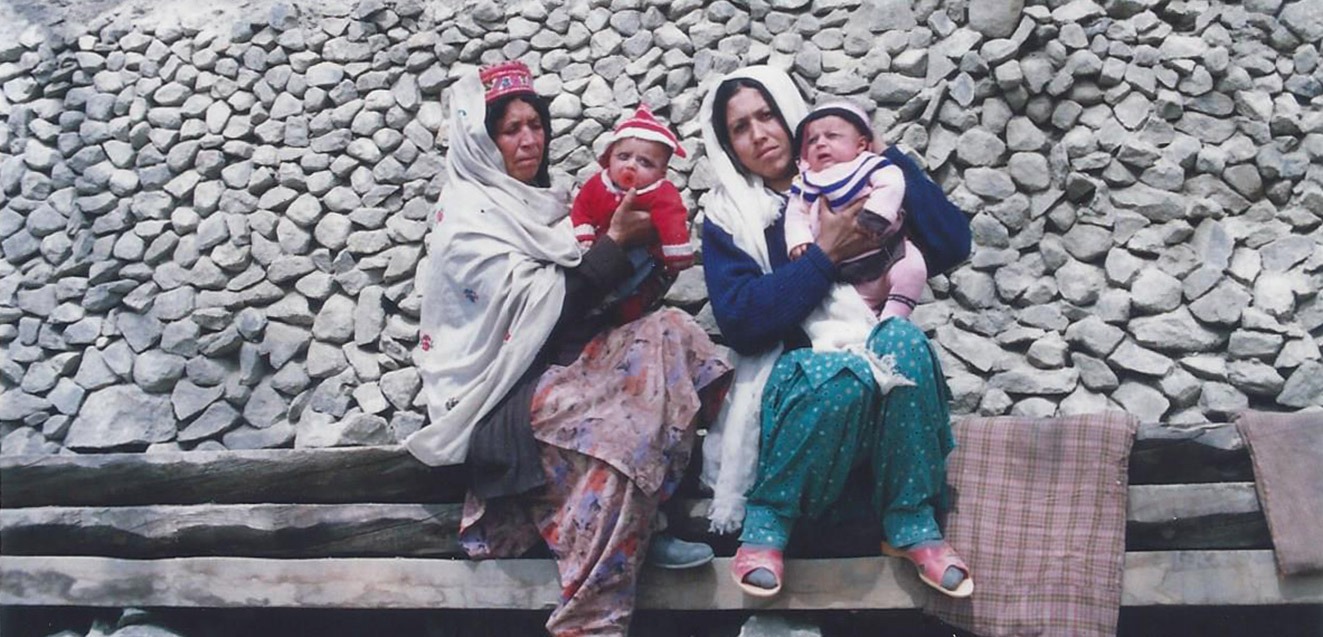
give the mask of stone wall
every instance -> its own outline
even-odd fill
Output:
[[[810,99],[835,94],[868,103],[878,129],[917,153],[973,219],[974,258],[948,277],[938,276],[914,317],[941,345],[958,413],[1049,415],[1120,407],[1148,421],[1191,423],[1220,420],[1245,407],[1296,410],[1323,402],[1323,298],[1323,97],[1323,0],[1182,1],[856,0],[577,0],[513,3],[443,1],[84,3],[49,4],[20,0],[1,10],[12,33],[0,40],[0,254],[0,422],[4,453],[389,444],[423,425],[412,360],[420,302],[413,282],[443,178],[445,86],[476,64],[520,57],[538,73],[537,88],[553,100],[552,163],[580,181],[595,169],[593,142],[639,100],[675,124],[692,157],[674,162],[672,175],[696,213],[710,186],[696,115],[709,79],[742,65],[765,62],[789,68]],[[669,297],[711,325],[699,268],[684,277]]]

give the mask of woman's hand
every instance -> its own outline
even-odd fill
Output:
[[[817,205],[821,207],[819,217],[820,229],[816,242],[832,262],[838,264],[845,260],[863,253],[876,246],[877,237],[857,226],[856,219],[866,202],[866,197],[848,205],[838,212],[834,212],[826,208],[823,199],[819,198]]]
[[[620,247],[625,248],[644,243],[651,239],[656,234],[648,211],[635,209],[633,205],[635,197],[635,190],[631,187],[625,194],[613,215],[611,222],[606,234]]]

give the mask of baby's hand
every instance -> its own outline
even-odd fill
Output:
[[[856,223],[860,230],[866,232],[873,239],[880,240],[891,235],[893,223],[881,214],[865,209],[856,219]]]
[[[800,258],[807,250],[809,244],[801,244],[792,248],[789,252],[789,258],[792,260],[796,260]]]
[[[635,192],[632,188],[626,191],[613,216],[606,234],[620,247],[629,247],[647,242],[656,234],[648,211],[634,208]]]

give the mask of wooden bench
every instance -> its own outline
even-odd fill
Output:
[[[454,468],[428,469],[397,447],[366,448],[0,457],[0,606],[163,607],[222,608],[255,607],[417,609],[548,609],[559,595],[554,565],[549,559],[462,560],[456,537],[463,493]],[[1281,578],[1276,572],[1267,528],[1255,494],[1249,459],[1239,436],[1229,424],[1187,428],[1142,426],[1132,453],[1123,600],[1124,606],[1323,604],[1323,576]],[[770,601],[744,597],[727,575],[731,541],[717,542],[721,556],[713,566],[685,571],[644,570],[639,599],[640,609],[702,610],[739,609],[916,609],[926,593],[901,561],[877,557],[788,560],[785,593]],[[703,536],[702,497],[691,493],[672,522],[681,536]]]

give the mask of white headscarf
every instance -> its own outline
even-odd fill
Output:
[[[486,131],[484,88],[475,72],[462,77],[451,90],[450,148],[447,154],[448,181],[441,198],[442,209],[431,235],[425,280],[421,282],[423,301],[420,324],[422,346],[414,357],[421,375],[431,423],[404,441],[410,453],[431,466],[464,462],[473,428],[504,396],[529,367],[559,318],[564,298],[566,268],[577,265],[581,256],[569,222],[566,192],[562,189],[538,188],[508,176],[498,149]]]
[[[700,112],[704,145],[715,176],[716,186],[706,199],[704,216],[731,236],[735,245],[756,261],[765,274],[773,271],[764,232],[782,213],[783,199],[768,189],[761,178],[741,170],[719,143],[713,122],[716,88],[727,80],[745,78],[754,80],[765,87],[792,132],[807,112],[807,106],[790,77],[782,70],[769,66],[751,66],[724,75],[708,90]],[[714,495],[709,514],[712,530],[719,533],[733,532],[741,526],[745,509],[745,495],[754,482],[758,461],[760,406],[763,387],[782,348],[778,345],[762,353],[750,355],[732,354],[735,371],[734,379],[717,419],[704,440],[702,481],[713,489]]]

